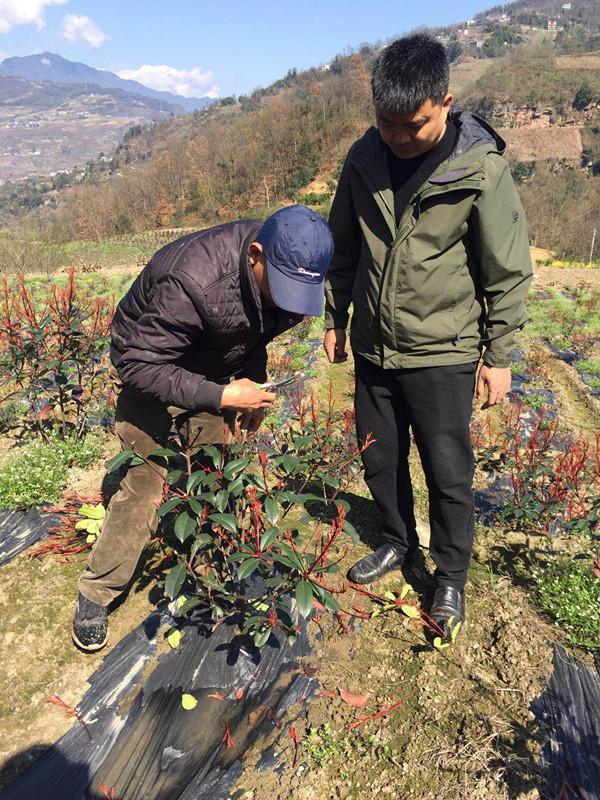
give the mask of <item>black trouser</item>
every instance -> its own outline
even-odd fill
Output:
[[[436,576],[438,583],[464,587],[473,544],[473,500],[472,485],[474,462],[469,429],[477,363],[409,369],[385,370],[355,354],[356,372],[356,389],[355,396],[357,435],[361,444],[370,432],[376,440],[363,454],[366,482],[383,518],[383,537],[406,552],[418,546],[411,481],[409,469],[410,428],[417,445],[429,492],[430,552],[437,567]]]

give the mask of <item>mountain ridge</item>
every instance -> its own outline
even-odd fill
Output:
[[[91,84],[107,89],[115,89],[177,105],[187,112],[205,109],[212,101],[210,97],[189,98],[169,92],[155,90],[136,81],[121,78],[112,72],[95,68],[83,63],[68,60],[58,54],[47,52],[25,56],[16,56],[5,58],[0,64],[0,75],[7,75],[13,77],[21,77],[34,82],[52,83]]]

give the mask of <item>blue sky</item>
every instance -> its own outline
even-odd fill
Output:
[[[151,86],[188,95],[223,95],[247,93],[257,86],[263,86],[282,76],[292,67],[301,69],[327,62],[336,54],[365,42],[372,42],[402,33],[420,25],[440,25],[463,20],[494,5],[494,0],[418,0],[278,0],[223,0],[219,3],[202,0],[0,0],[0,51],[3,57],[46,51],[56,52],[66,58],[113,71]]]

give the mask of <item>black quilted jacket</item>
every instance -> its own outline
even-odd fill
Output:
[[[118,305],[111,326],[111,359],[123,383],[156,398],[165,404],[189,410],[218,413],[224,384],[233,376],[262,381],[266,378],[266,344],[277,335],[301,321],[302,317],[277,309],[270,309],[262,305],[260,293],[247,262],[247,251],[262,223],[256,220],[245,220],[225,224],[185,236],[167,245],[155,254]]]

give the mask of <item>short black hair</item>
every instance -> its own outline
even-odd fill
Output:
[[[374,64],[371,83],[374,104],[376,108],[394,113],[407,114],[415,113],[429,97],[433,103],[442,103],[448,91],[449,83],[449,63],[444,46],[430,34],[418,33],[398,39],[384,49],[377,57]]]

